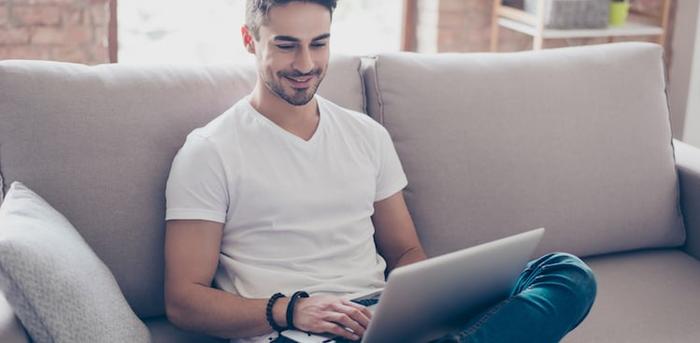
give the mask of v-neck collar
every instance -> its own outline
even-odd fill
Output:
[[[315,100],[316,98],[319,120],[315,130],[310,139],[306,140],[283,128],[257,110],[250,104],[250,94],[245,99],[245,103],[248,108],[254,115],[257,119],[279,133],[286,140],[296,145],[304,147],[310,147],[316,145],[316,142],[322,134],[325,123],[327,120],[325,110],[323,104],[323,99],[319,96],[315,94]]]

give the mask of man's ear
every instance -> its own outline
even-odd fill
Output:
[[[249,29],[245,24],[241,28],[241,32],[244,45],[247,51],[252,54],[255,54],[255,42],[252,34]]]

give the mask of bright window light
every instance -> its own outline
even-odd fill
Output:
[[[168,0],[119,0],[118,6],[119,48],[119,61],[123,63],[184,64],[253,61],[252,56],[245,50],[241,41],[240,28],[244,23],[245,11],[245,0],[212,0],[200,1]],[[332,27],[331,51],[335,54],[367,55],[400,50],[403,0],[339,0]]]

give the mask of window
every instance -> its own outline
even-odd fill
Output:
[[[213,63],[252,60],[252,56],[246,52],[241,42],[240,27],[244,24],[245,10],[245,0],[208,0],[204,2],[161,0],[140,1],[136,0],[120,0],[118,4],[119,36],[119,61],[125,63]],[[370,54],[400,50],[402,21],[403,0],[340,0],[334,16],[331,49],[334,54],[351,54],[355,55]]]

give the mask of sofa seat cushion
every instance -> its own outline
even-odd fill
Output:
[[[28,343],[29,339],[25,330],[19,321],[13,309],[7,300],[4,292],[0,291],[0,342],[7,343]]]
[[[562,341],[566,343],[591,342],[643,343],[648,342],[694,342],[698,340],[697,334],[700,330],[700,297],[697,292],[700,281],[700,261],[679,250],[649,250],[636,252],[603,256],[585,259],[596,275],[598,283],[598,293],[596,301],[586,320]]]
[[[225,343],[229,340],[216,338],[204,335],[184,331],[176,327],[169,322],[166,317],[155,317],[153,318],[145,319],[144,321],[151,333],[152,343]]]

